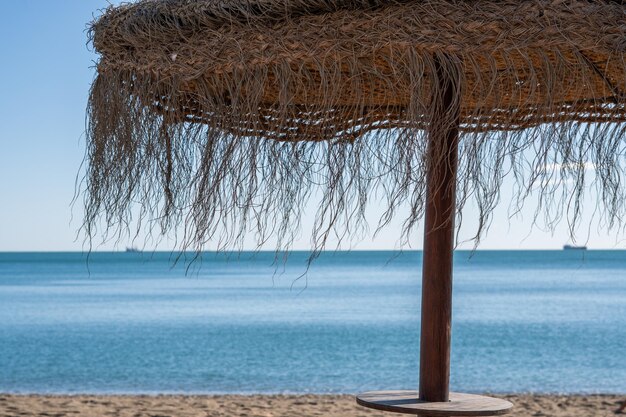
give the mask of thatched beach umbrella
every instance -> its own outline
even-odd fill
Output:
[[[626,7],[621,1],[569,0],[283,0],[145,0],[108,9],[92,26],[93,43],[100,57],[89,103],[85,228],[90,238],[104,221],[106,230],[124,230],[138,215],[139,223],[164,233],[182,229],[181,248],[198,250],[211,240],[222,248],[240,245],[245,234],[253,233],[260,245],[273,237],[280,249],[287,249],[299,229],[302,211],[308,200],[319,202],[311,239],[316,250],[323,248],[329,236],[342,237],[363,231],[365,211],[370,199],[382,199],[387,210],[380,219],[381,228],[404,209],[404,239],[423,216],[425,222],[419,392],[371,393],[357,397],[361,404],[380,409],[429,415],[484,415],[505,413],[510,402],[448,392],[452,276],[455,218],[467,201],[479,208],[480,218],[476,240],[487,226],[505,174],[515,177],[514,208],[531,195],[549,225],[565,217],[575,229],[586,188],[595,189],[601,201],[594,206],[607,227],[621,227],[625,209],[626,33]],[[586,174],[590,163],[596,169],[593,177]]]

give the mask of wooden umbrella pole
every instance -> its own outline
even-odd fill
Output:
[[[429,164],[425,213],[422,289],[419,398],[421,401],[442,402],[449,400],[450,346],[451,334],[452,290],[454,238],[456,179],[458,159],[459,97],[455,97],[458,93],[454,79],[445,72],[437,60],[436,65],[438,88],[433,88],[432,117],[428,133],[428,160]]]

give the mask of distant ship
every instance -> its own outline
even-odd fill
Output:
[[[140,253],[143,252],[139,249],[135,247],[126,247],[126,248],[125,252],[130,253]]]
[[[568,244],[563,246],[563,250],[587,250],[587,246],[580,246],[570,245]]]

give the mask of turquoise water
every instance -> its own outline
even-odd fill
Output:
[[[303,271],[306,253],[293,253],[284,268],[273,265],[273,254],[206,255],[186,272],[185,261],[173,266],[170,254],[94,253],[87,264],[84,255],[77,253],[0,253],[0,392],[75,393],[115,393],[192,392],[196,393],[343,392],[417,387],[419,347],[420,252],[340,252],[321,256],[304,279],[296,280]],[[469,252],[456,252],[451,386],[454,390],[472,392],[626,392],[626,251],[479,251],[471,257]]]

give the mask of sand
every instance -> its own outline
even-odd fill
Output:
[[[262,395],[242,396],[238,395],[202,396],[165,395],[161,396],[105,396],[83,395],[67,396],[11,395],[0,395],[0,417],[24,417],[28,416],[67,417],[85,416],[90,417],[259,417],[315,417],[319,416],[332,417],[390,417],[396,414],[379,412],[356,406],[353,396],[343,395],[295,395],[291,396],[275,395]],[[613,416],[621,401],[626,400],[626,396],[604,395],[570,396],[540,395],[506,395],[501,397],[513,402],[517,405],[510,416],[521,417],[556,416],[560,417],[581,416]]]

